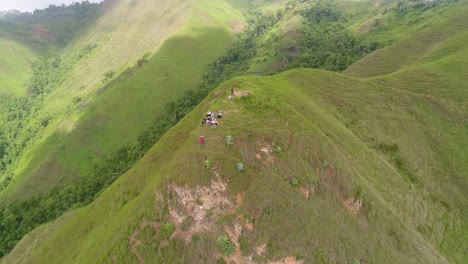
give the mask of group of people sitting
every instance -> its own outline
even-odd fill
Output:
[[[202,120],[202,125],[207,124],[209,125],[207,126],[214,125],[216,128],[218,125],[217,117],[218,118],[222,118],[223,115],[221,111],[217,112],[219,113],[208,111],[206,114],[206,118],[205,116]]]

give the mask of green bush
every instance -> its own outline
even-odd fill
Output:
[[[232,142],[233,138],[233,137],[229,135],[225,136],[224,140],[226,144],[227,145],[229,146],[234,144]]]
[[[281,153],[282,152],[282,148],[280,146],[276,145],[274,147],[276,153]]]
[[[208,169],[212,167],[212,161],[208,159],[204,161],[205,168],[207,168]]]
[[[175,230],[175,228],[173,224],[169,222],[165,222],[161,227],[161,229],[160,233],[161,239],[165,239],[170,237],[173,233]]]
[[[245,167],[243,163],[237,163],[236,165],[236,169],[241,172],[244,171]]]
[[[111,70],[108,70],[108,71],[104,73],[104,78],[107,80],[109,80],[113,78],[115,74],[115,71]]]
[[[223,235],[218,236],[216,240],[216,245],[217,245],[219,249],[224,255],[229,256],[233,253],[234,249],[234,245],[226,234],[221,234]]]
[[[325,170],[326,169],[330,166],[330,162],[328,160],[324,160],[322,164],[322,166]]]
[[[292,178],[290,182],[291,186],[295,187],[299,187],[298,186],[300,182],[299,183],[299,179],[295,178]]]

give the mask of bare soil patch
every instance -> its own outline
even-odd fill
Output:
[[[260,256],[261,256],[266,253],[267,249],[267,244],[265,243],[255,248],[255,253]]]
[[[301,186],[300,188],[299,186],[299,190],[303,196],[307,199],[309,198],[310,194],[310,189],[306,188]]]
[[[189,242],[193,234],[211,230],[211,228],[220,216],[228,213],[233,209],[234,205],[226,196],[226,184],[219,179],[212,181],[210,186],[197,186],[193,187],[170,185],[169,189],[174,199],[168,202],[171,221],[175,225],[175,230],[173,237],[181,239]],[[182,228],[181,224],[189,222],[188,227]]]
[[[304,262],[304,260],[297,260],[295,256],[290,256],[283,259],[275,261],[271,261],[267,263],[269,264],[303,264]]]
[[[137,239],[139,229],[136,229],[132,234],[129,239],[130,249],[131,253],[137,257],[138,261],[140,264],[144,264],[144,261],[141,255],[138,251],[138,246],[141,245],[142,242]]]
[[[275,156],[271,153],[273,153],[273,149],[272,145],[264,140],[258,140],[257,143],[260,152],[255,155],[257,159],[259,159],[263,161],[264,165],[271,165],[273,164],[275,160]]]
[[[353,214],[357,214],[362,206],[362,200],[359,199],[357,200],[353,197],[350,198],[345,200],[344,203],[345,207]]]
[[[232,20],[228,22],[229,26],[230,26],[234,33],[238,33],[244,30],[244,29],[246,25],[242,23],[240,22],[242,21],[236,20]]]
[[[250,95],[252,92],[247,90],[245,91],[234,91],[234,96],[237,97],[242,97]]]

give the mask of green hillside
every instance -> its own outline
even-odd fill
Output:
[[[71,65],[61,85],[46,97],[46,102],[35,116],[33,120],[50,120],[42,135],[27,149],[15,165],[10,167],[15,177],[4,191],[0,195],[11,200],[28,198],[51,188],[89,175],[94,167],[100,160],[124,145],[135,142],[137,136],[159,116],[165,104],[176,99],[182,92],[195,86],[201,79],[204,66],[222,53],[231,43],[232,33],[227,20],[232,19],[240,19],[240,14],[230,10],[227,5],[220,2],[216,5],[211,5],[212,10],[203,7],[206,1],[197,1],[197,5],[187,6],[170,6],[175,10],[163,13],[159,6],[156,10],[147,10],[143,5],[131,7],[133,12],[147,12],[149,18],[158,14],[163,16],[159,23],[147,25],[140,29],[136,25],[125,23],[118,26],[124,31],[137,30],[133,37],[115,32],[117,38],[125,38],[118,41],[129,41],[128,46],[115,45],[112,38],[84,49],[83,44],[102,35],[102,23],[116,23],[116,21],[107,22],[106,18],[128,11],[128,6],[115,5],[106,17],[100,19],[97,27],[71,47],[66,49],[61,58],[63,65]],[[156,52],[150,59],[146,58],[142,59],[143,51],[151,51],[150,46],[159,45]],[[154,37],[144,33],[160,27],[166,29]],[[147,41],[148,46],[138,47],[129,52],[129,46]],[[117,75],[120,71],[124,73],[111,82],[107,76]],[[129,18],[142,16],[141,13],[129,13]],[[87,50],[82,56],[80,49]],[[160,3],[169,5],[169,1]],[[181,21],[174,21],[175,16]],[[139,65],[133,66],[139,60]]]
[[[0,96],[6,95],[25,96],[30,85],[30,80],[33,76],[32,71],[32,64],[41,56],[47,56],[57,52],[68,43],[73,41],[77,36],[85,33],[87,29],[100,15],[104,8],[100,5],[86,2],[65,6],[56,6],[52,5],[44,10],[37,10],[32,13],[18,13],[10,14],[0,17],[0,51],[1,49],[0,60]]]
[[[1,261],[25,263],[220,263],[265,263],[276,261],[295,263],[466,263],[467,233],[467,163],[466,93],[468,48],[466,29],[454,26],[467,19],[466,9],[461,9],[457,15],[433,27],[434,31],[442,30],[448,34],[433,47],[429,41],[418,44],[427,51],[425,56],[406,60],[404,54],[412,55],[410,43],[418,42],[418,35],[396,43],[369,56],[375,61],[385,60],[388,54],[401,53],[405,68],[397,61],[389,60],[385,68],[393,71],[374,72],[375,64],[362,61],[351,67],[355,72],[348,75],[320,70],[298,69],[267,77],[239,77],[222,84],[153,146],[138,163],[107,189],[89,206],[71,212],[31,232]],[[200,120],[208,110],[224,112],[219,128],[200,126]],[[227,98],[231,87],[235,88],[235,98],[231,101]],[[373,78],[359,78],[361,72],[372,72]],[[205,136],[206,144],[200,145],[199,136]]]
[[[100,192],[130,167],[132,161],[143,155],[155,139],[145,139],[144,134],[164,118],[167,106],[186,91],[198,86],[205,74],[205,67],[223,53],[233,43],[233,20],[236,25],[243,23],[241,13],[224,2],[213,3],[202,1],[185,1],[176,6],[170,1],[160,1],[159,5],[150,5],[151,1],[128,4],[123,2],[107,1],[103,7],[107,10],[85,34],[79,36],[60,52],[37,60],[33,65],[33,75],[28,86],[28,95],[23,97],[0,96],[0,122],[0,211],[15,214],[2,219],[0,255],[4,255],[28,232],[40,224],[53,220],[70,209],[86,205]],[[128,154],[129,147],[143,141],[146,146],[134,153]],[[161,131],[165,132],[175,121],[169,120]],[[127,44],[117,46],[115,41]],[[126,160],[120,160],[123,152]],[[22,213],[26,208],[28,216]],[[127,19],[114,19],[122,16]]]
[[[461,7],[463,11],[455,13],[447,12],[444,16],[451,16],[449,19],[445,18],[439,23],[427,29],[422,29],[413,36],[409,37],[393,46],[381,49],[367,56],[362,60],[346,69],[345,73],[353,76],[366,77],[371,77],[394,72],[409,65],[426,63],[426,62],[459,50],[464,47],[463,41],[466,37],[467,32],[465,26],[467,22],[466,12],[467,8],[466,5]]]
[[[0,38],[0,50],[2,51],[0,54],[0,93],[5,94],[22,95],[24,90],[24,86],[31,76],[31,70],[30,66],[32,62],[36,57],[36,54],[20,43],[9,39]]]

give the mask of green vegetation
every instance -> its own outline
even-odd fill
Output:
[[[221,252],[225,255],[228,256],[232,255],[232,254],[234,251],[234,245],[226,234],[221,234],[223,235],[218,236],[216,240],[216,244]]]
[[[129,68],[114,81],[110,81],[108,73],[114,71],[116,76],[122,71],[103,67],[94,70],[95,64],[89,64],[99,56],[109,65],[125,58],[120,56],[108,64],[108,51],[124,48],[114,44],[110,49],[98,41],[94,44],[76,45],[60,56],[61,62],[56,72],[61,72],[65,68],[70,68],[67,74],[60,75],[64,80],[48,94],[41,96],[47,103],[40,106],[31,120],[22,120],[23,125],[32,129],[22,129],[22,133],[31,138],[27,142],[25,150],[3,174],[6,177],[13,176],[8,188],[3,191],[0,196],[4,197],[9,196],[10,200],[25,199],[46,191],[57,185],[63,185],[91,174],[95,164],[100,162],[119,148],[136,142],[138,137],[163,111],[166,103],[176,99],[181,93],[196,86],[202,80],[203,68],[208,62],[224,52],[232,37],[223,24],[218,24],[207,26],[195,16],[180,32],[161,45],[157,56],[151,59],[146,55],[142,55],[148,60],[146,64]],[[46,119],[48,124],[45,129],[37,130],[34,125]],[[79,56],[79,60],[73,63],[73,57],[82,50],[90,52]],[[137,6],[131,12],[141,11],[144,7]],[[81,78],[82,71],[94,71],[87,74]],[[97,86],[88,86],[91,78]],[[34,136],[30,131],[38,131]],[[34,188],[34,192],[24,190]],[[140,30],[149,30],[145,26]],[[7,133],[18,133],[11,130]],[[150,99],[152,104],[146,103]]]
[[[23,236],[40,224],[53,220],[71,208],[77,208],[88,204],[95,199],[98,194],[134,165],[150,147],[154,145],[165,132],[173,126],[197,105],[212,90],[223,81],[234,76],[238,69],[232,65],[241,65],[246,62],[246,57],[232,57],[233,53],[239,50],[239,46],[235,46],[227,52],[228,53],[207,66],[203,75],[203,80],[196,89],[188,90],[174,102],[167,103],[162,115],[155,120],[153,125],[144,130],[137,138],[137,142],[133,145],[123,145],[93,168],[89,176],[79,181],[69,185],[54,188],[48,192],[21,202],[13,202],[0,208],[0,212],[8,216],[2,221],[3,225],[0,229],[1,236],[4,240],[0,244],[0,255],[6,254],[19,240]],[[55,85],[59,81],[58,76],[64,76],[49,68],[63,69],[58,66],[60,59],[56,58],[44,60],[43,64],[38,64],[37,69],[46,69],[46,74],[39,70],[33,83],[34,90],[29,93],[36,95],[42,95],[51,86]],[[135,77],[128,73],[114,81],[120,85],[126,81],[131,82]],[[12,178],[6,178],[3,182],[3,188],[7,187]],[[205,166],[209,169],[212,165],[212,160],[205,160]],[[105,77],[110,80],[113,73],[108,73]],[[5,157],[12,159],[10,154]],[[135,71],[141,66],[135,66]],[[12,163],[8,159],[5,163]]]
[[[43,105],[46,97],[52,90],[61,84],[72,67],[82,58],[90,53],[94,47],[89,45],[83,49],[76,52],[65,58],[57,56],[51,57],[40,57],[32,63],[33,76],[27,85],[27,96],[21,97],[0,94],[0,103],[3,107],[0,110],[0,123],[5,125],[0,125],[0,173],[8,175],[1,182],[0,187],[0,191],[7,188],[12,179],[12,175],[11,167],[20,156],[28,145],[36,136],[40,135],[49,124],[51,120],[51,116],[47,115],[40,118],[35,117]]]
[[[75,123],[67,133],[50,133],[37,152],[55,157],[49,164],[62,164],[66,169],[52,173],[70,175],[68,180],[51,189],[58,177],[20,177],[10,174],[22,150],[31,151],[29,143],[37,136],[33,133],[15,134],[24,127],[38,126],[38,134],[49,131],[60,115],[43,116],[45,102],[57,91],[52,87],[66,85],[66,76],[82,60],[64,56],[38,60],[27,98],[4,97],[7,107],[0,117],[11,122],[15,132],[4,129],[0,134],[0,156],[5,173],[2,183],[3,189],[16,188],[28,180],[47,190],[19,201],[14,200],[0,207],[0,254],[6,254],[16,244],[15,249],[3,258],[3,262],[41,263],[50,260],[59,263],[99,263],[148,261],[157,259],[163,263],[188,263],[196,259],[206,263],[221,262],[240,247],[242,255],[260,263],[279,260],[292,256],[305,262],[330,263],[427,263],[464,262],[467,244],[466,205],[466,127],[464,123],[467,49],[466,9],[453,10],[455,3],[406,6],[406,2],[385,3],[387,10],[382,16],[399,18],[384,22],[390,35],[383,39],[377,25],[360,35],[350,29],[364,20],[351,16],[356,10],[322,1],[304,1],[274,14],[258,14],[258,19],[247,16],[250,26],[221,58],[200,55],[215,60],[197,74],[189,67],[185,69],[182,60],[193,66],[201,57],[192,58],[185,52],[175,53],[169,46],[192,53],[208,39],[220,41],[215,47],[225,47],[227,36],[223,30],[210,30],[193,21],[174,38],[169,39],[152,58],[139,56],[135,66],[126,70],[107,68],[95,74],[103,85],[95,96],[71,92],[67,96]],[[296,69],[275,75],[232,78],[256,67],[260,68],[289,53],[288,63],[274,68],[305,66],[340,71],[375,47],[372,41],[390,45],[371,54],[341,74],[322,70]],[[296,50],[283,51],[279,29],[285,28],[284,19],[304,23]],[[222,110],[224,114],[218,128],[200,127],[199,120],[208,109]],[[400,40],[393,28],[411,21],[418,33]],[[217,13],[202,19],[207,25],[222,17],[216,8],[225,8],[224,3],[210,9],[201,1],[208,14]],[[211,194],[187,206],[189,188]],[[167,75],[162,94],[152,93],[151,84]],[[35,158],[28,168],[42,168],[43,176],[49,167]],[[439,18],[432,25],[423,15],[419,24],[413,20],[419,13]],[[266,54],[268,41],[276,38],[274,54]],[[170,78],[177,69],[188,82]],[[226,100],[232,86],[238,93],[233,100]],[[209,143],[201,147],[197,139],[202,133]],[[179,218],[185,205],[190,212],[183,220]],[[231,226],[240,238],[232,239]],[[131,113],[121,110],[139,106]],[[176,58],[169,63],[162,63],[168,58]],[[144,105],[150,99],[155,106]],[[184,90],[174,90],[185,83]],[[195,34],[200,41],[191,42]],[[238,4],[248,6],[248,0]]]
[[[24,85],[28,80],[32,74],[30,64],[36,57],[36,55],[24,45],[16,41],[10,39],[4,38],[0,36],[0,50],[2,51],[0,54],[0,95],[4,94],[17,95],[15,96],[22,95],[24,90]]]
[[[212,161],[208,159],[204,161],[205,165],[205,168],[210,169],[212,166]]]
[[[160,235],[161,233],[161,239],[166,239],[170,237],[173,233],[175,230],[175,228],[173,224],[169,222],[167,222],[162,225]]]
[[[0,50],[2,50],[0,57],[0,95],[5,94],[12,94],[18,96],[24,96],[27,85],[26,84],[34,73],[30,72],[38,69],[33,64],[38,56],[52,57],[58,53],[59,48],[64,47],[78,35],[83,34],[86,30],[99,16],[102,10],[98,4],[86,2],[82,2],[67,6],[51,6],[43,10],[37,10],[33,13],[22,13],[0,17]]]
[[[65,5],[57,6],[53,5],[41,10],[36,10],[32,13],[21,13],[11,16],[3,17],[2,23],[7,24],[16,24],[14,28],[30,28],[28,34],[19,35],[18,37],[28,39],[32,42],[40,42],[51,43],[60,47],[64,47],[68,43],[73,40],[76,35],[89,26],[98,18],[102,9],[99,8],[100,4],[84,1],[74,3],[70,5]],[[14,32],[15,35],[21,32]]]
[[[292,179],[291,179],[290,183],[292,187],[298,187],[300,183],[298,178],[294,178]]]
[[[230,135],[226,135],[228,136],[225,136],[224,140],[226,145],[229,146],[233,145],[233,137]]]
[[[240,172],[244,171],[245,167],[243,163],[240,162],[236,164],[236,170]]]

